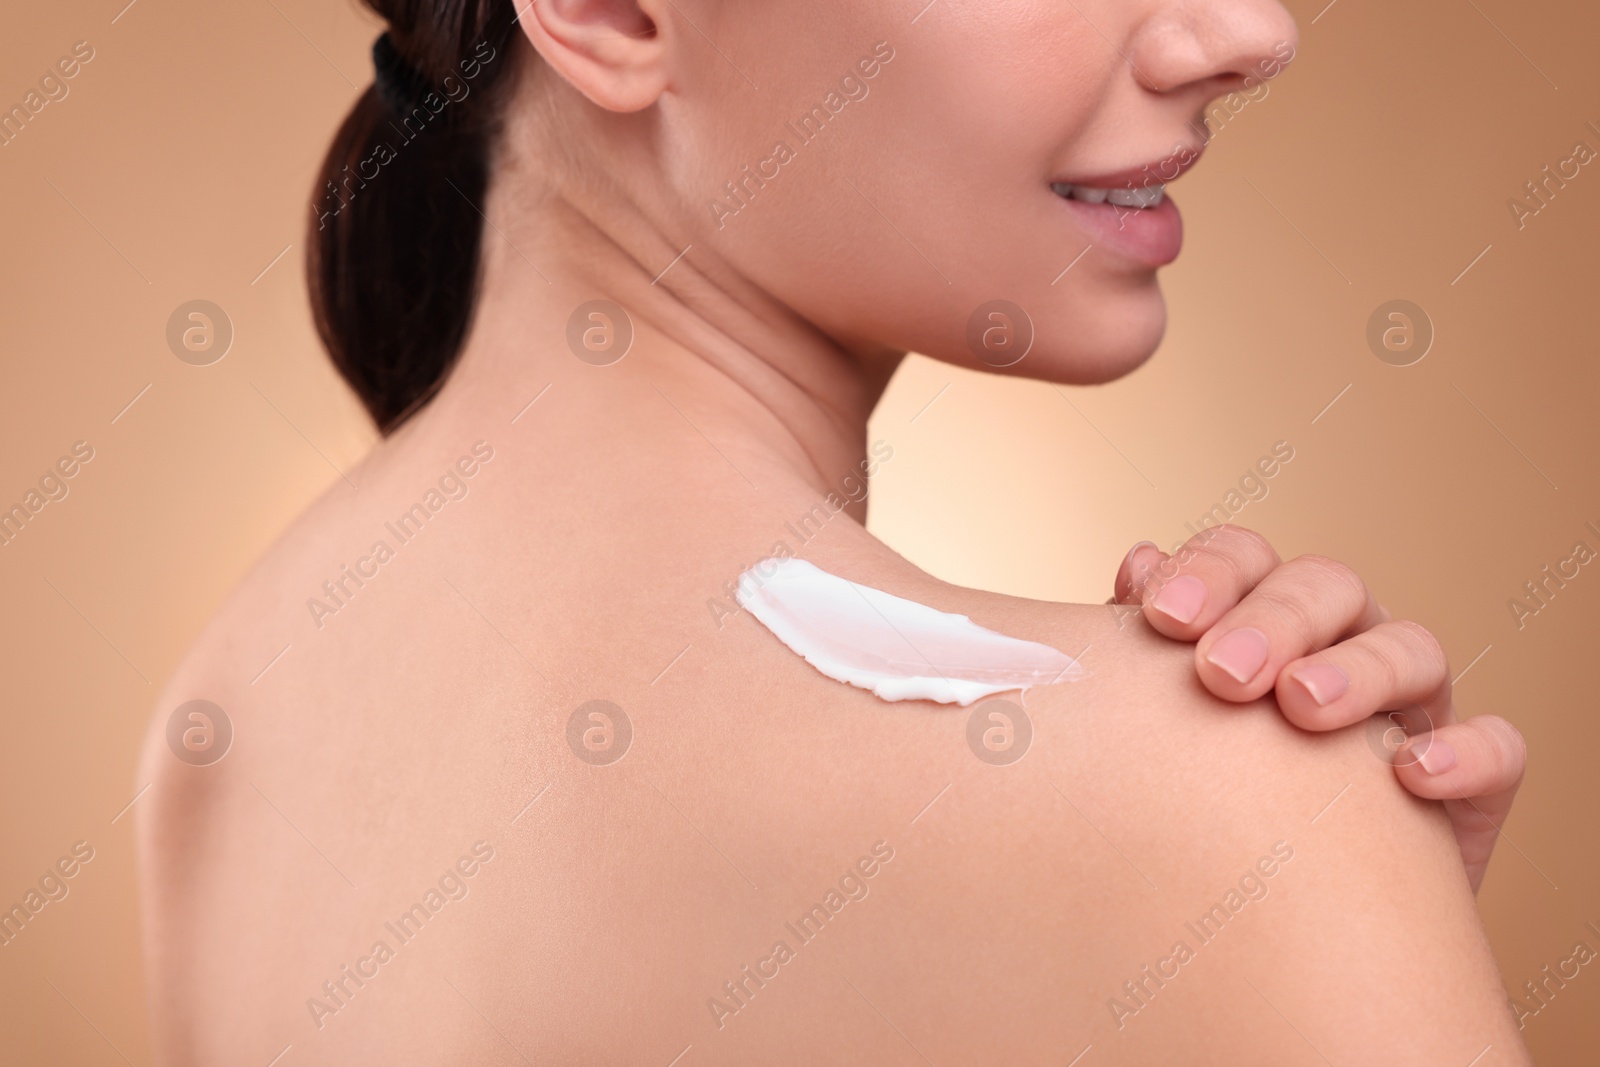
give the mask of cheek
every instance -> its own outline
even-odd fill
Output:
[[[867,4],[838,8],[836,28],[822,36],[809,23],[747,31],[790,40],[783,49],[748,40],[743,52],[776,57],[758,73],[765,92],[755,93],[728,67],[702,76],[728,82],[714,124],[704,115],[683,117],[704,140],[681,156],[680,190],[709,249],[834,336],[877,342],[988,370],[967,342],[969,318],[984,303],[1003,298],[1024,308],[1034,323],[1034,347],[1008,373],[1073,382],[1100,382],[1128,373],[1152,353],[1165,327],[1165,309],[1152,272],[1121,273],[1087,260],[1061,275],[1086,242],[1049,190],[1049,180],[1077,153],[1103,157],[1124,147],[1111,134],[1098,146],[1109,92],[1127,74],[1122,60],[1069,4],[1008,0],[1006,4],[940,5],[910,29]],[[870,82],[867,98],[849,102],[812,138],[797,124],[881,40],[895,51]],[[765,165],[777,140],[787,143],[794,157],[780,166]]]

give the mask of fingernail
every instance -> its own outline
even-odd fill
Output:
[[[1119,576],[1125,571],[1128,592],[1136,592],[1142,584],[1142,576],[1133,570],[1133,559],[1140,550],[1147,547],[1153,549],[1158,548],[1151,541],[1139,541],[1130,549],[1118,571]]]
[[[1182,624],[1192,623],[1199,616],[1207,597],[1206,585],[1199,579],[1190,575],[1180,575],[1164,585],[1150,603],[1152,607]]]
[[[1265,634],[1254,628],[1246,627],[1231,632],[1217,641],[1208,654],[1206,659],[1242,683],[1250,681],[1260,670],[1265,663],[1269,653],[1268,642]]]
[[[1348,690],[1349,684],[1347,676],[1340,668],[1331,664],[1312,664],[1297,670],[1291,676],[1303,686],[1319,706],[1326,706],[1342,697]]]
[[[1158,548],[1155,544],[1147,540],[1144,540],[1137,543],[1130,549],[1125,558],[1123,565],[1128,566],[1141,548]]]
[[[1411,751],[1427,774],[1436,775],[1446,772],[1458,764],[1458,756],[1454,749],[1446,743],[1435,738],[1430,737],[1420,745],[1413,741]]]

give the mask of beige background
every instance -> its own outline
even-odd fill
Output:
[[[1153,364],[1108,388],[1059,390],[912,361],[894,383],[873,429],[897,449],[875,488],[873,527],[896,547],[945,579],[1037,597],[1099,601],[1124,550],[1140,537],[1170,545],[1280,439],[1296,456],[1237,520],[1266,532],[1285,554],[1317,550],[1351,561],[1393,609],[1434,627],[1460,670],[1459,706],[1511,717],[1531,742],[1531,773],[1480,899],[1509,990],[1563,960],[1600,915],[1600,802],[1593,669],[1600,610],[1600,567],[1587,567],[1519,631],[1506,601],[1600,526],[1594,315],[1600,165],[1588,167],[1519,232],[1505,201],[1581,138],[1600,149],[1600,11],[1578,0],[1409,0],[1292,1],[1304,38],[1293,72],[1222,126],[1206,163],[1178,187],[1190,233],[1185,257],[1166,274],[1173,326]],[[136,747],[161,682],[232,583],[293,515],[372,444],[374,436],[328,367],[309,326],[300,257],[313,165],[368,69],[365,50],[376,31],[349,0],[217,4],[186,0],[96,1],[9,6],[0,33],[0,103],[9,108],[81,39],[96,56],[0,155],[5,234],[0,289],[5,364],[0,406],[0,507],[15,503],[76,440],[96,455],[0,556],[5,698],[0,727],[0,902],[9,907],[77,840],[91,842],[96,856],[0,956],[0,1061],[20,1063],[146,1064],[130,831]],[[1526,1026],[1543,1063],[1594,1062],[1600,1035],[1600,966],[1589,965]],[[1425,360],[1403,369],[1381,363],[1365,345],[1366,318],[1382,301],[1404,297],[1427,309],[1438,335]],[[199,296],[225,307],[238,334],[225,360],[200,369],[174,359],[163,336],[172,309]]]

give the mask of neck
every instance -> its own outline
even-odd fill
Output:
[[[503,416],[549,385],[551,402],[563,392],[632,417],[606,426],[659,460],[667,448],[688,477],[705,465],[777,497],[836,492],[844,476],[861,473],[868,417],[904,353],[846,344],[829,337],[733,268],[710,242],[692,240],[668,221],[672,213],[608,182],[559,182],[543,169],[506,153],[484,209],[483,268],[474,327],[455,372],[434,406]],[[578,320],[598,347],[585,362],[568,341],[576,309],[594,300],[606,300],[624,309],[633,339],[623,359],[604,367],[608,327],[612,346],[627,327],[610,316]],[[864,521],[864,500],[848,506],[853,518]],[[692,433],[662,434],[667,427]]]

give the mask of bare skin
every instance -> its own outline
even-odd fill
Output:
[[[137,809],[156,1040],[170,1063],[267,1062],[288,1044],[295,1063],[519,1063],[1026,1063],[1097,1063],[1471,1063],[1526,1064],[1445,813],[1407,793],[1358,728],[1309,735],[1286,721],[1270,698],[1241,705],[1213,698],[1196,678],[1193,650],[1108,607],[1038,603],[955,587],[925,575],[865,532],[861,502],[820,520],[817,506],[870,456],[865,420],[903,349],[802,314],[714,252],[661,269],[684,244],[651,193],[563,183],[512,150],[496,175],[479,318],[459,368],[434,402],[293,525],[219,612],[162,695],[140,773],[154,784]],[[996,767],[968,745],[969,709],[887,702],[821,677],[726,600],[726,585],[781,542],[828,570],[1083,656],[1091,677],[1026,694],[1034,738],[1020,762]],[[569,80],[531,78],[516,103],[526,117],[579,90],[620,113],[655,75],[632,26],[574,45],[585,10],[621,19],[636,5],[546,3],[524,19],[533,42]],[[572,309],[600,294],[626,307],[638,334],[622,362],[598,368],[575,359],[563,341]],[[225,708],[236,734],[225,759],[199,768],[173,758],[164,731],[172,707],[198,697]],[[622,707],[633,735],[620,761],[596,766],[568,741],[572,713],[596,698]],[[463,499],[448,501],[403,545],[388,529],[480,443]],[[394,550],[330,615],[306,606],[382,540]],[[808,941],[787,929],[854,870],[847,903]],[[465,857],[438,908],[403,942],[391,925]],[[1113,272],[1103,313],[1121,317],[1160,298]],[[1060,380],[1117,374],[1137,360],[1105,344],[1106,365],[1056,367]],[[1233,896],[1209,941],[1188,928]],[[635,7],[665,28],[665,4]]]
[[[687,1043],[708,1062],[816,1062],[859,1049],[859,1063],[913,1057],[864,997],[936,1061],[989,1057],[1021,1063],[1069,1058],[1091,1042],[1104,1061],[1133,1063],[1181,1047],[1201,1063],[1246,1049],[1271,1063],[1321,1062],[1278,1011],[1337,1063],[1386,1052],[1406,1061],[1524,1062],[1443,815],[1406,795],[1357,730],[1316,737],[1296,732],[1267,704],[1242,713],[1201,690],[1188,651],[1101,607],[1041,604],[951,587],[920,573],[839,514],[804,549],[819,566],[1085,656],[1092,678],[1028,694],[1037,746],[1014,767],[988,767],[966,745],[967,712],[920,703],[892,705],[818,676],[746,616],[717,619],[707,603],[826,494],[804,466],[787,475],[748,398],[662,339],[644,336],[623,364],[599,371],[561,354],[530,359],[508,337],[538,329],[538,310],[502,306],[492,285],[487,320],[507,323],[507,339],[481,335],[459,377],[429,411],[300,520],[232,598],[167,691],[161,710],[201,695],[227,709],[238,729],[233,752],[212,767],[184,767],[153,736],[145,767],[157,784],[140,808],[157,1009],[174,1063],[208,1062],[244,1047],[274,1055],[287,1042],[312,1061],[476,1062],[517,1059],[478,1011],[530,1059],[666,1062]],[[880,838],[896,851],[855,909],[719,1030],[706,1004]],[[1119,1031],[1107,1003],[1280,840],[1296,855],[1230,929]],[[495,448],[469,488],[317,630],[304,603],[481,439]],[[306,1001],[387,933],[384,929],[480,838],[496,850],[457,902],[319,1028]],[[567,717],[594,698],[616,701],[634,721],[633,748],[610,768],[582,764],[566,744]],[[285,639],[295,646],[259,683],[250,681]],[[512,427],[510,418],[553,379],[550,391]]]

